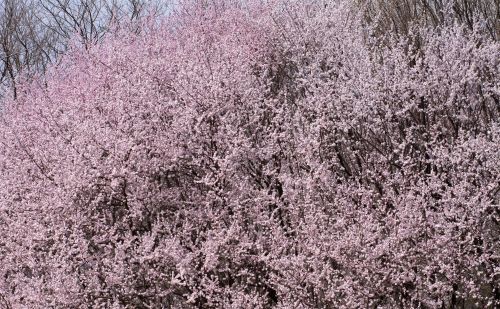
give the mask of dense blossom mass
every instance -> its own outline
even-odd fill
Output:
[[[368,24],[352,1],[240,1],[218,0],[185,2],[161,22],[144,22],[143,30],[134,34],[118,29],[96,46],[74,47],[44,76],[18,87],[17,98],[3,103],[0,119],[0,308],[498,308],[500,304],[500,43],[486,33],[479,18],[471,27],[451,21],[438,27],[410,26],[405,34],[377,30],[376,20]]]

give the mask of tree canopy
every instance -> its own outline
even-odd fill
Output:
[[[388,25],[374,20],[370,24],[355,1],[215,1],[184,1],[159,22],[142,22],[139,33],[120,28],[91,46],[74,45],[46,74],[17,85],[17,97],[5,101],[0,117],[0,306],[7,308],[494,308],[500,305],[499,273],[500,123],[500,45],[481,17],[470,25],[458,22],[435,24],[410,23],[404,33],[384,29]]]

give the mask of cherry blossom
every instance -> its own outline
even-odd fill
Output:
[[[18,96],[2,106],[0,128],[0,304],[6,308],[494,308],[500,305],[499,259],[500,135],[500,44],[482,33],[457,24],[436,28],[414,27],[405,36],[394,33],[377,34],[349,1],[215,1],[182,1],[162,23],[144,21],[144,30],[134,34],[119,29],[94,46],[84,48],[76,45],[46,75],[19,87]]]

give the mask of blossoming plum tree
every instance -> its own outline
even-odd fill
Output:
[[[185,1],[160,25],[147,25],[138,35],[120,31],[87,50],[76,46],[47,75],[19,88],[17,99],[8,101],[1,112],[0,139],[0,306],[7,308],[494,308],[500,304],[499,279],[500,115],[500,43],[458,24],[435,29],[413,28],[406,37],[392,34],[376,35],[347,1],[219,1]]]

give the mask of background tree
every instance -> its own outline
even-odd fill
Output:
[[[455,23],[463,24],[471,30],[476,27],[480,27],[485,34],[498,41],[500,34],[500,1],[496,0],[479,0],[475,1],[467,0],[404,0],[400,1],[394,0],[385,1],[377,0],[358,0],[358,5],[364,13],[365,20],[371,23],[374,22],[378,25],[378,31],[382,32],[391,31],[401,34],[407,34],[415,25],[420,26],[427,26],[438,27]]]
[[[53,64],[61,54],[65,52],[72,38],[85,45],[89,45],[98,41],[112,28],[125,23],[139,31],[140,27],[134,22],[146,16],[158,17],[166,13],[169,1],[139,0],[4,0],[0,2],[0,73],[0,99],[7,91],[16,98],[17,94],[17,78],[29,78],[35,74],[43,74],[49,64]]]

